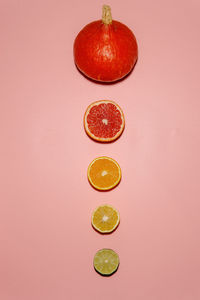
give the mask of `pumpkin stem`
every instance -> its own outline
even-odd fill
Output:
[[[112,19],[111,10],[110,6],[106,5],[103,5],[102,12],[102,22],[107,25],[108,25],[112,23]]]

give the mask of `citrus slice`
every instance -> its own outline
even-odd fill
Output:
[[[109,205],[102,205],[95,209],[95,210],[92,215],[92,226],[98,231],[102,233],[110,233],[115,230],[118,225],[120,220],[119,213],[116,209]]]
[[[101,249],[95,254],[93,262],[95,270],[102,275],[107,276],[111,275],[115,272],[117,271],[119,264],[119,257],[117,253],[111,249]]]
[[[124,129],[125,123],[124,115],[122,109],[115,102],[108,100],[99,100],[89,105],[85,113],[84,118],[84,127],[87,134],[93,139],[97,141],[104,142],[110,142],[116,140],[122,133]]]
[[[120,182],[121,178],[121,170],[119,165],[114,159],[104,156],[95,159],[91,162],[88,168],[88,179],[91,185],[95,188],[99,190],[109,190],[113,188]]]

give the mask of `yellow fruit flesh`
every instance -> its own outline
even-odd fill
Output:
[[[95,228],[96,229],[101,232],[112,232],[117,226],[119,222],[119,213],[113,208],[111,206],[105,205],[106,206],[101,206],[97,208],[92,217],[92,224]]]

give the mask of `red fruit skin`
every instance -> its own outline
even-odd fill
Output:
[[[88,24],[80,31],[75,40],[74,45],[74,58],[77,68],[88,77],[96,81],[111,82],[119,80],[128,74],[133,69],[138,57],[138,48],[136,39],[132,31],[125,25],[117,21],[113,20],[111,24],[107,25],[102,22],[102,19]]]

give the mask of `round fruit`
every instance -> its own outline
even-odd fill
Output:
[[[119,264],[119,257],[117,253],[111,249],[101,249],[95,254],[93,262],[94,267],[97,272],[102,275],[107,276],[111,275],[115,272],[117,271]]]
[[[110,233],[116,229],[116,228],[119,224],[120,218],[119,213],[116,209],[109,205],[102,205],[95,209],[95,210],[92,215],[92,225],[95,229],[101,233]]]
[[[74,45],[74,58],[77,68],[86,76],[96,81],[107,82],[114,82],[124,77],[133,69],[138,57],[138,48],[135,36],[131,30],[125,25],[115,20],[112,20],[111,11],[110,7],[106,5],[103,6],[102,20],[98,20],[88,24],[80,31],[75,40]]]
[[[87,134],[93,139],[97,141],[104,142],[110,142],[116,140],[122,133],[124,129],[125,123],[124,115],[121,108],[114,102],[109,100],[101,100],[93,103],[89,105],[85,113],[84,118],[84,127]]]
[[[109,190],[115,187],[120,182],[121,178],[121,170],[119,165],[114,159],[107,157],[103,156],[95,159],[91,162],[88,168],[88,179],[91,185],[95,188],[99,190]]]

